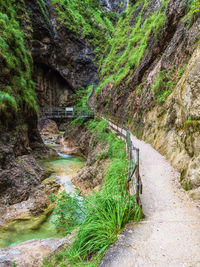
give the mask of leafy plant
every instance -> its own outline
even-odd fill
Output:
[[[77,195],[73,196],[69,194],[64,191],[63,191],[57,195],[52,195],[50,198],[55,207],[53,212],[55,216],[56,220],[55,219],[55,224],[58,230],[62,232],[63,236],[64,236],[69,233],[78,225],[79,225],[81,220],[82,220],[84,213],[84,211],[82,210],[79,197]]]

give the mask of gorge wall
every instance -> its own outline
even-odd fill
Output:
[[[55,11],[50,6],[47,2],[33,0],[28,2],[23,0],[10,3],[6,1],[2,1],[0,8],[0,14],[1,18],[0,25],[1,38],[0,43],[0,61],[1,65],[0,76],[0,150],[0,203],[3,205],[14,204],[28,199],[31,194],[35,192],[35,188],[40,185],[46,174],[39,166],[33,157],[38,156],[52,155],[52,152],[45,147],[37,129],[38,117],[39,108],[45,106],[74,105],[73,95],[78,89],[87,87],[90,84],[96,83],[97,69],[93,62],[94,54],[92,48],[90,48],[86,40],[81,39],[75,35],[73,31],[61,26],[58,31]]]
[[[181,173],[181,179],[185,189],[194,189],[195,197],[199,196],[200,177],[199,172],[199,71],[199,26],[200,22],[199,13],[193,13],[197,1],[171,0],[155,1],[87,1],[81,6],[77,0],[64,5],[57,0],[51,1],[22,0],[7,6],[6,1],[2,1],[1,10],[1,23],[0,27],[2,35],[0,60],[2,67],[0,71],[0,82],[1,90],[0,101],[1,105],[0,112],[1,121],[0,162],[1,199],[6,199],[5,203],[13,203],[13,194],[6,192],[20,184],[28,185],[25,191],[28,192],[33,185],[41,182],[42,176],[41,171],[38,178],[34,173],[32,181],[23,171],[15,175],[18,169],[24,170],[23,160],[17,157],[30,156],[32,152],[47,153],[37,130],[37,120],[38,106],[75,105],[74,95],[80,88],[95,87],[90,101],[98,110],[111,116],[117,121],[119,117],[128,118],[130,128],[137,136],[149,142],[160,152],[166,156]],[[29,193],[23,194],[19,189],[18,196],[14,202],[23,200],[28,197]]]
[[[110,46],[104,59],[101,69],[100,85],[93,91],[91,102],[102,112],[110,115],[116,122],[121,119],[127,119],[132,132],[141,139],[152,144],[154,148],[166,157],[181,174],[181,183],[194,199],[200,199],[200,171],[199,167],[200,153],[199,147],[200,135],[199,129],[200,121],[200,109],[199,56],[200,18],[199,13],[192,13],[196,6],[195,1],[172,1],[137,1],[130,3],[129,7],[119,20],[116,26]]]

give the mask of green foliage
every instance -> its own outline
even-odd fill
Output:
[[[54,212],[53,212],[56,218],[55,223],[56,226],[58,230],[62,232],[63,236],[64,236],[69,233],[80,223],[83,211],[81,210],[80,201],[76,195],[74,196],[68,194],[64,191],[63,191],[57,195],[53,195],[49,198],[55,205]]]
[[[10,96],[8,93],[0,91],[0,116],[5,115],[5,116],[9,116],[9,114],[12,114],[17,112],[18,108],[17,109],[17,104],[14,97]]]
[[[194,8],[193,13],[197,13],[200,12],[200,0],[196,0],[194,1],[195,3],[195,10]]]
[[[198,12],[199,14],[200,1],[198,0],[189,0],[188,3],[185,17],[183,18],[183,22],[188,23],[189,28],[192,24],[197,14]]]
[[[98,0],[85,0],[80,2],[80,0],[51,0],[51,4],[55,7],[58,15],[58,21],[60,25],[64,25],[75,33],[82,38],[87,38],[92,46],[95,48],[95,53],[99,62],[102,58],[102,56],[107,48],[114,30],[114,24],[117,18],[115,13],[103,11],[100,6]]]
[[[185,191],[188,191],[192,189],[192,187],[190,183],[191,182],[181,182],[182,185]]]
[[[1,90],[8,93],[12,99],[6,102],[9,106],[7,110],[17,112],[16,106],[19,110],[21,109],[27,112],[31,112],[37,108],[35,97],[34,84],[31,79],[32,65],[32,60],[30,51],[28,51],[25,45],[25,41],[23,32],[18,21],[18,17],[17,13],[18,9],[23,7],[24,2],[21,0],[20,2],[16,1],[10,1],[2,0],[0,10],[0,45],[1,77],[4,77],[3,83],[4,85]],[[14,109],[10,109],[11,102]],[[4,96],[4,105],[5,103],[5,94]],[[4,84],[6,80],[7,84]]]
[[[45,0],[37,0],[37,2],[45,19],[46,21],[50,22],[50,19],[49,19],[47,10],[46,5],[44,1]]]
[[[159,104],[164,103],[169,95],[171,94],[173,90],[175,85],[174,84],[170,79],[171,79],[171,75],[172,73],[171,71],[165,72],[167,71],[160,71],[157,76],[152,86],[152,90],[154,94],[155,98]]]
[[[143,215],[140,207],[135,204],[135,196],[130,197],[127,191],[127,158],[125,150],[125,143],[118,139],[114,134],[107,130],[107,122],[100,120],[91,120],[87,125],[88,129],[94,134],[99,141],[104,143],[108,148],[108,153],[105,155],[111,159],[111,161],[101,191],[87,197],[83,197],[81,208],[77,214],[81,214],[82,220],[76,220],[73,226],[79,221],[78,233],[73,245],[62,251],[54,257],[44,262],[44,266],[96,266],[110,245],[117,240],[117,236],[121,231],[121,230],[129,220],[139,220]],[[61,213],[63,218],[67,218],[66,224],[68,225],[68,221],[74,211],[74,206],[67,209],[67,215],[66,212],[66,208],[67,204],[64,201],[59,208],[63,206]],[[62,219],[62,225],[66,223]]]
[[[177,76],[178,79],[180,79],[184,73],[184,69],[183,68],[179,68],[181,69],[178,69]]]
[[[149,12],[149,6],[150,2],[147,0],[143,1],[138,1],[133,5],[130,4],[125,13],[123,13],[119,19],[117,24],[112,38],[110,42],[110,49],[105,57],[102,69],[101,68],[102,81],[95,93],[98,94],[102,87],[110,82],[114,84],[116,89],[123,81],[127,83],[129,82],[132,74],[141,61],[142,58],[147,51],[149,37],[153,35],[156,37],[159,32],[163,30],[166,19],[166,9],[168,0],[164,0],[160,8],[156,11],[153,14]],[[136,9],[140,11],[137,13],[137,17],[134,17]],[[131,22],[134,18],[135,25],[134,28]],[[148,16],[144,22],[143,20],[143,16]]]

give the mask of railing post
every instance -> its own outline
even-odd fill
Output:
[[[136,149],[136,162],[137,166],[136,173],[136,201],[138,205],[140,201],[140,195],[139,197],[140,189],[140,181],[139,166],[139,149]]]

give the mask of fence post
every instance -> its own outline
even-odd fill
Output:
[[[140,193],[140,181],[139,166],[139,149],[136,149],[136,158],[137,156],[136,162],[137,166],[136,173],[136,203],[139,204],[140,200],[139,191]]]

